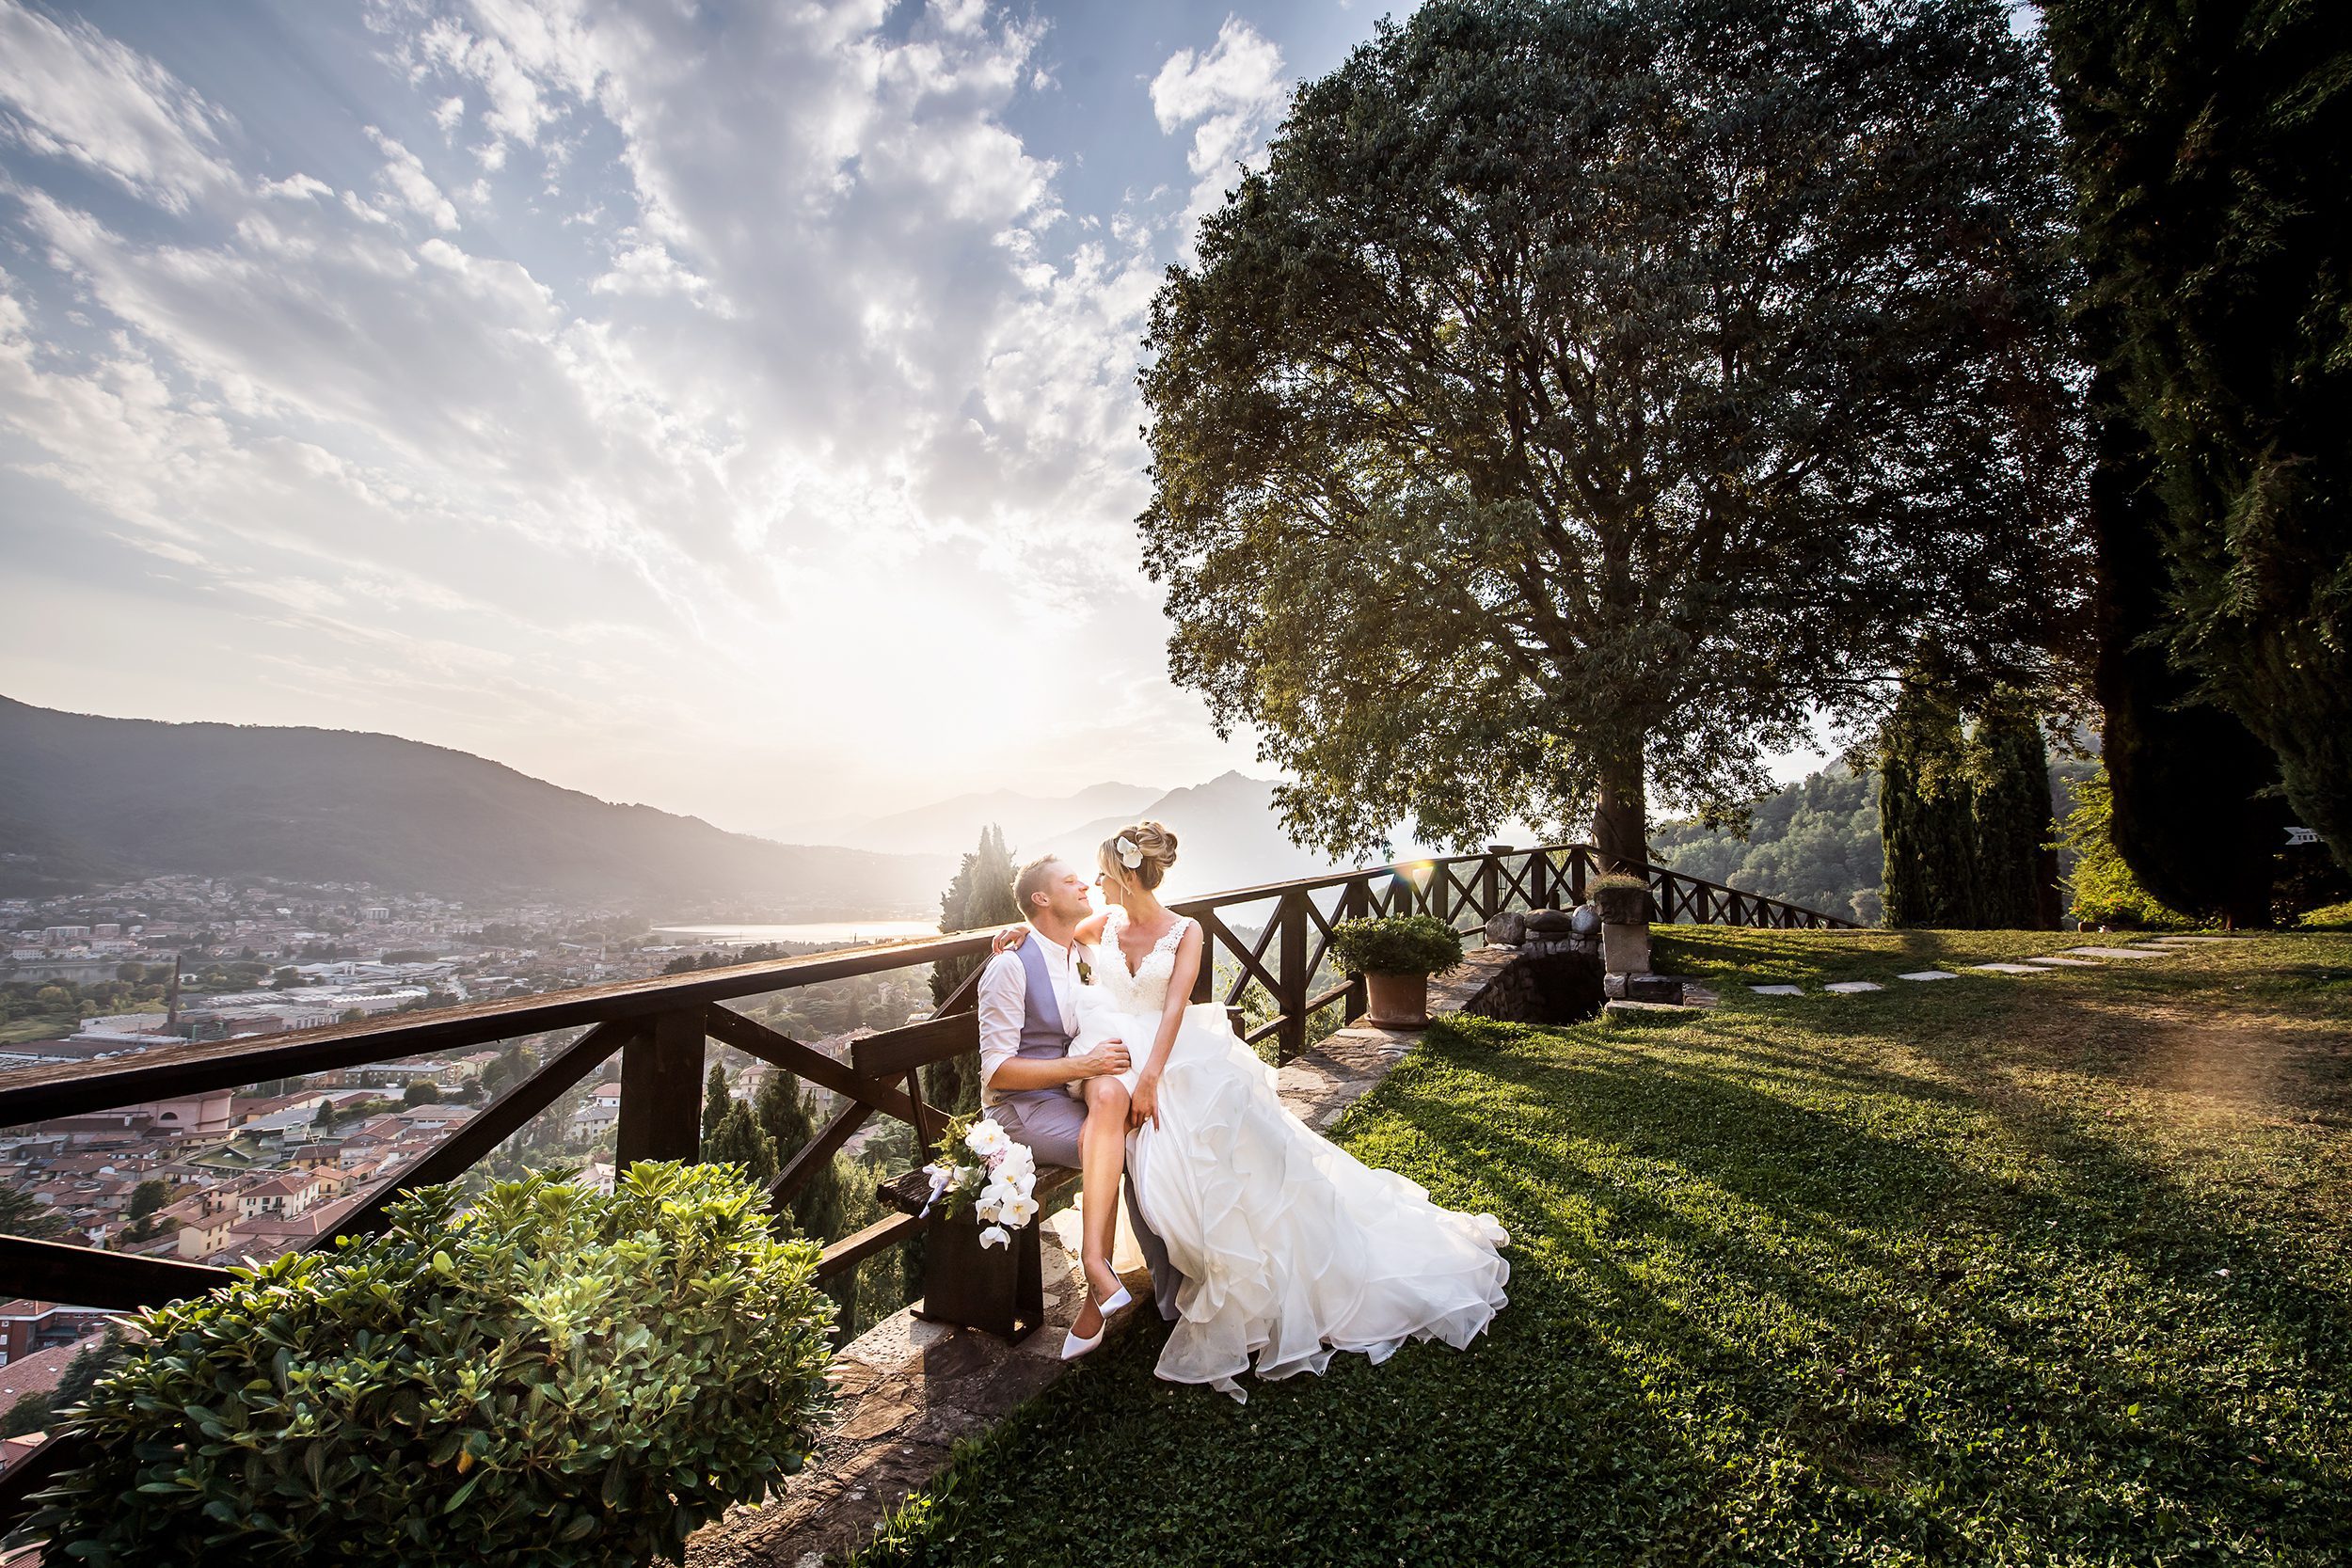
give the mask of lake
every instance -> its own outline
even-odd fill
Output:
[[[656,936],[698,942],[742,944],[783,942],[834,946],[845,946],[875,942],[938,935],[936,924],[918,921],[876,919],[867,921],[787,924],[707,925],[656,927]]]

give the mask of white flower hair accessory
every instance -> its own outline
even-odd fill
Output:
[[[1143,863],[1144,856],[1139,845],[1124,834],[1116,839],[1114,847],[1119,854],[1121,864],[1128,869],[1136,869]]]

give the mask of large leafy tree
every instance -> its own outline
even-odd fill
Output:
[[[2352,867],[2352,8],[2336,0],[2044,0],[2073,176],[2077,185],[2092,351],[2112,391],[2112,410],[2145,445],[2155,544],[2164,565],[2161,623],[2149,630],[2196,698],[2223,707],[2276,754],[2287,800]],[[2207,891],[2134,848],[2131,813],[2163,798],[2142,789],[2122,755],[2114,758],[2117,840],[2160,897]]]
[[[1262,171],[1245,176],[1154,301],[1144,377],[1155,491],[1142,520],[1148,569],[1168,586],[1172,673],[1298,778],[1280,797],[1294,833],[1338,852],[1372,845],[1397,819],[1459,845],[1523,814],[1566,823],[1591,811],[1605,852],[1640,858],[1651,789],[1721,818],[1767,787],[1762,758],[1800,735],[1810,708],[1871,709],[1896,669],[1920,664],[1960,682],[2017,671],[2061,607],[2080,444],[2065,378],[2063,210],[2037,55],[1990,0],[1438,0],[1302,88]]]

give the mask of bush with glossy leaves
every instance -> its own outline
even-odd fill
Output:
[[[97,1384],[73,1423],[95,1441],[95,1454],[52,1487],[32,1525],[71,1560],[103,1568],[204,1563],[524,1564],[568,1568],[679,1560],[689,1532],[800,1468],[814,1445],[833,1306],[812,1284],[818,1248],[773,1236],[759,1189],[732,1166],[638,1164],[608,1196],[542,1176],[494,1186],[466,1212],[452,1186],[422,1189],[392,1208],[389,1230],[325,1254],[293,1254],[246,1271],[218,1292],[143,1314],[144,1343]]]
[[[1331,952],[1350,974],[1424,974],[1440,972],[1462,961],[1462,936],[1445,922],[1428,914],[1343,921],[1332,928]]]

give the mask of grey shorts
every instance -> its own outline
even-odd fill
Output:
[[[1082,1102],[1058,1089],[1016,1092],[1002,1099],[988,1111],[1011,1137],[1028,1147],[1039,1164],[1075,1167],[1081,1164],[1080,1140],[1088,1111]]]

